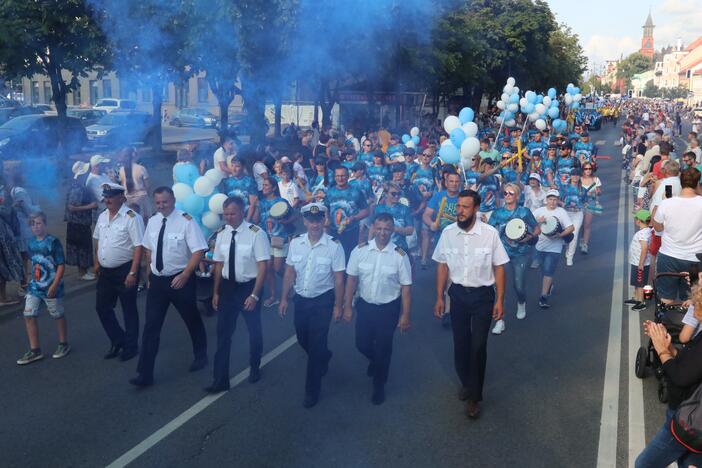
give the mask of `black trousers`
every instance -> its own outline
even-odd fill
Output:
[[[244,303],[246,299],[253,291],[255,284],[255,280],[243,283],[237,283],[236,281],[223,278],[220,286],[219,295],[217,330],[217,348],[215,353],[213,374],[214,380],[213,385],[224,388],[229,388],[229,374],[232,337],[236,328],[236,324],[239,314],[243,315],[249,333],[250,367],[259,368],[263,349],[261,319],[261,305],[259,300],[253,311],[244,311]]]
[[[328,364],[331,354],[328,348],[328,334],[335,300],[334,289],[332,289],[314,298],[305,298],[296,294],[294,299],[295,305],[294,323],[298,342],[308,355],[305,391],[307,395],[318,396],[321,388],[321,380]]]
[[[375,386],[382,386],[386,383],[391,359],[393,339],[399,318],[401,306],[401,299],[399,298],[389,303],[380,305],[371,304],[359,298],[356,305],[357,310],[356,331],[356,347],[362,354],[368,358],[374,368],[373,381]]]
[[[207,354],[207,345],[205,328],[197,308],[196,299],[196,279],[193,274],[181,289],[172,289],[170,283],[176,275],[170,276],[158,276],[151,274],[150,279],[150,285],[147,293],[145,323],[142,338],[142,348],[137,369],[138,373],[143,377],[152,378],[156,356],[159,350],[161,330],[169,307],[172,303],[184,322],[190,335],[195,359],[206,358]]]
[[[339,240],[344,250],[346,260],[347,262],[353,249],[358,245],[359,239],[359,234],[360,228],[357,223],[355,227],[347,228],[340,234],[337,232],[332,232],[332,236],[333,236]]]
[[[137,287],[126,288],[124,282],[131,268],[131,261],[115,268],[109,268],[101,267],[97,282],[96,309],[102,325],[113,346],[122,346],[126,352],[138,350],[139,320],[136,301],[137,295]],[[124,321],[124,330],[119,323],[114,310],[118,299],[121,303]]]
[[[455,368],[463,386],[468,392],[468,399],[475,401],[481,401],[485,374],[487,355],[487,341],[490,328],[495,297],[494,287],[467,288],[453,283],[448,291],[451,301],[451,307],[450,311],[454,342],[454,352]]]

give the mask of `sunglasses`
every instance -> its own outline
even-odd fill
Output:
[[[389,192],[387,193],[391,196],[398,196],[399,194],[399,192]]]
[[[504,190],[503,195],[508,196],[506,195],[515,196],[515,192],[509,191],[505,191]]]
[[[584,171],[588,170],[590,171],[593,169],[590,167],[584,167],[583,169]]]

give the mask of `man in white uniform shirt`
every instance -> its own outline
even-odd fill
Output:
[[[209,393],[218,393],[230,389],[229,370],[232,337],[239,314],[243,315],[249,334],[249,343],[250,357],[249,382],[254,383],[260,379],[260,364],[263,346],[262,340],[260,296],[265,282],[267,264],[270,257],[270,245],[266,232],[257,226],[245,221],[244,202],[240,197],[228,197],[223,204],[223,219],[225,224],[217,234],[213,258],[215,262],[214,285],[212,304],[218,314],[217,329],[217,348],[214,359],[213,383],[204,389]]]
[[[436,277],[437,297],[433,314],[440,320],[444,310],[444,292],[449,276],[452,283],[448,291],[451,302],[451,325],[453,330],[455,367],[462,384],[459,399],[467,402],[466,413],[468,418],[479,418],[487,355],[487,341],[492,319],[500,320],[503,315],[505,280],[504,264],[510,261],[500,239],[498,231],[493,227],[480,221],[477,216],[481,201],[480,195],[472,190],[464,190],[458,194],[456,209],[457,222],[445,227],[431,259],[438,262]]]
[[[96,311],[111,343],[110,349],[104,359],[110,359],[120,356],[121,360],[126,361],[138,355],[139,320],[136,303],[138,276],[142,252],[141,246],[144,229],[142,217],[126,206],[125,187],[112,183],[103,185],[102,196],[107,207],[98,217],[93,236],[96,241],[94,271],[98,276],[96,302]],[[119,297],[124,317],[124,330],[120,325],[113,310]]]
[[[372,402],[376,405],[382,404],[385,398],[384,386],[387,380],[392,351],[392,343],[395,329],[399,327],[403,332],[410,328],[410,313],[412,274],[409,257],[401,248],[396,246],[390,239],[395,227],[392,215],[388,213],[378,214],[373,223],[374,240],[356,247],[351,253],[347,267],[347,278],[345,291],[344,320],[351,322],[353,315],[353,298],[358,287],[360,297],[356,304],[358,315],[356,322],[356,345],[359,351],[370,360],[367,375],[373,378],[373,387]]]
[[[340,242],[324,232],[324,223],[326,206],[318,203],[313,203],[303,206],[301,211],[307,232],[296,237],[291,240],[287,258],[279,309],[280,316],[285,317],[288,307],[288,294],[294,284],[295,296],[295,327],[298,342],[308,355],[305,392],[303,406],[307,408],[313,407],[318,402],[322,377],[328,372],[328,365],[332,355],[328,348],[328,333],[332,316],[336,322],[341,318],[343,301],[345,260],[344,250]]]
[[[196,283],[194,273],[207,249],[207,244],[200,228],[190,215],[175,208],[175,199],[172,189],[168,187],[158,187],[154,192],[154,203],[158,212],[149,219],[142,243],[150,270],[149,287],[147,295],[145,324],[142,337],[142,347],[137,369],[138,375],[129,382],[138,387],[152,386],[155,360],[158,352],[161,330],[169,307],[172,303],[185,323],[192,341],[194,360],[190,367],[191,372],[201,369],[207,364],[207,349],[205,328],[197,308],[196,295]]]

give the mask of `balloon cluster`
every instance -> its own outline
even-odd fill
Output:
[[[172,187],[176,200],[176,207],[190,214],[197,222],[206,238],[213,231],[219,228],[221,224],[220,216],[223,211],[223,204],[227,197],[226,195],[218,192],[217,187],[224,177],[224,173],[218,169],[210,169],[201,177],[193,164],[176,164],[174,172],[176,182]]]
[[[444,129],[449,136],[449,138],[443,141],[439,150],[439,155],[443,163],[448,164],[458,164],[460,161],[464,167],[470,167],[474,156],[480,151],[480,143],[477,137],[478,131],[478,127],[474,121],[475,113],[471,108],[465,107],[460,111],[458,116],[448,115],[444,121]]]
[[[567,105],[572,109],[578,109],[580,106],[580,102],[583,96],[580,92],[580,88],[575,86],[571,83],[569,83],[566,89],[566,93],[564,97],[564,101],[566,105]]]
[[[502,111],[497,118],[497,122],[511,128],[516,125],[516,121],[515,117],[520,108],[519,88],[515,86],[516,81],[513,77],[509,77],[503,89],[503,93],[500,100],[496,104],[498,108]]]
[[[420,142],[419,131],[419,127],[414,127],[410,130],[410,134],[406,134],[402,135],[402,142],[405,146],[405,147],[414,149],[418,146]]]

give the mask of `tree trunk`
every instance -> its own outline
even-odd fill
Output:
[[[319,124],[319,107],[320,103],[317,99],[314,103],[313,121]]]
[[[162,107],[162,82],[152,84],[152,124],[153,128],[150,133],[150,140],[149,142],[153,152],[161,152],[162,148],[162,119],[161,115]]]
[[[52,98],[56,107],[58,116],[57,129],[57,136],[58,142],[56,155],[61,168],[68,168],[69,147],[80,149],[86,141],[74,142],[69,142],[65,141],[66,131],[65,133],[67,114],[67,108],[66,101],[67,87],[61,75],[61,65],[56,56],[52,51],[48,62],[45,67],[51,83],[52,93]]]
[[[255,79],[250,80],[244,80],[242,88],[242,92],[244,97],[244,107],[246,111],[247,126],[250,130],[251,145],[261,145],[265,143],[267,125],[265,115],[265,99],[264,94],[257,84]]]
[[[218,104],[220,116],[220,130],[219,135],[220,141],[220,145],[223,145],[225,138],[228,133],[228,110],[231,103],[233,99],[231,97],[227,97],[216,95],[218,100]]]

